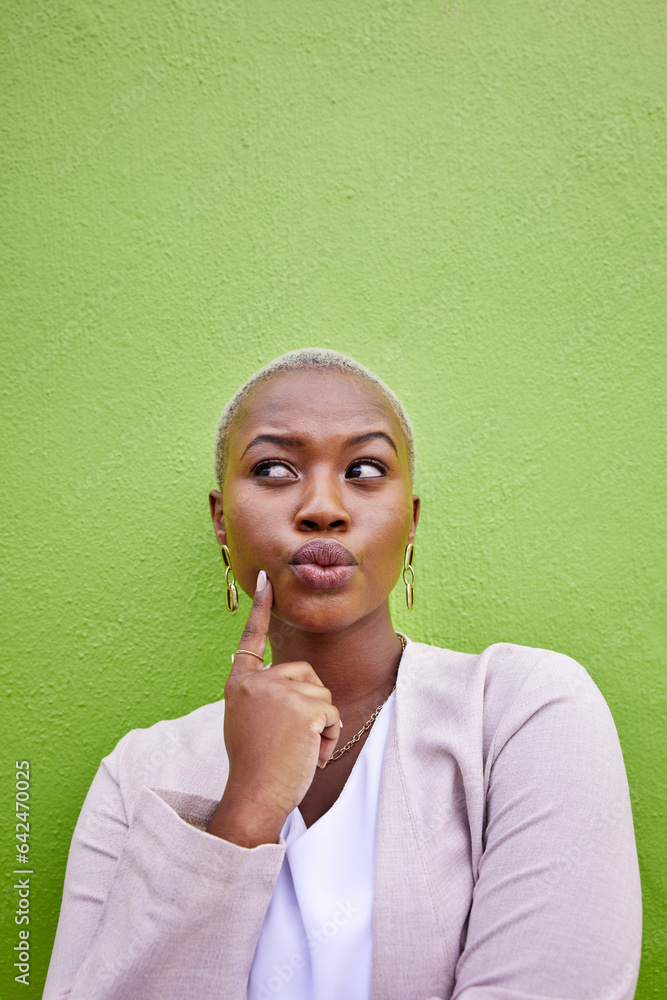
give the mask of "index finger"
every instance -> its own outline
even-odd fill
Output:
[[[273,598],[272,585],[263,569],[258,575],[255,593],[249,615],[243,632],[238,645],[238,651],[232,655],[232,672],[236,675],[243,674],[262,669],[260,662],[263,658],[266,648]]]

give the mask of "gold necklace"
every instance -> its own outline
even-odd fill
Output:
[[[360,739],[363,734],[370,728],[396,687],[396,682],[390,693],[382,704],[377,707],[369,719],[355,736],[354,736],[342,747],[336,750],[326,762],[325,766],[331,762],[336,760],[355,745]],[[405,637],[399,633],[395,633],[399,636],[403,652],[407,644]]]

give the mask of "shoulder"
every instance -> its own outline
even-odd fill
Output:
[[[431,671],[433,675],[450,682],[460,680],[464,681],[479,677],[491,684],[497,680],[502,681],[505,691],[512,691],[522,684],[528,676],[534,672],[545,677],[559,677],[566,683],[573,683],[577,686],[589,676],[581,664],[569,655],[549,649],[506,642],[495,642],[479,653],[467,653],[409,640],[408,647],[410,658],[419,664],[420,671]]]
[[[119,787],[128,813],[132,814],[135,801],[144,786],[186,792],[206,798],[220,798],[227,776],[227,762],[223,734],[224,701],[220,700],[200,707],[181,717],[169,720],[162,720],[149,727],[130,730],[102,762]]]
[[[419,680],[452,696],[481,698],[489,709],[503,709],[526,688],[541,691],[546,699],[558,693],[590,693],[599,689],[583,666],[569,655],[549,649],[504,642],[494,643],[479,653],[466,653],[417,642],[409,641],[405,666],[409,683]]]
[[[489,752],[494,756],[506,741],[535,713],[550,711],[568,718],[570,725],[581,723],[615,734],[613,722],[604,698],[586,669],[573,657],[554,650],[505,642],[494,643],[479,653],[464,653],[417,642],[410,642],[404,680],[409,714],[424,712],[470,737],[475,733],[483,743],[485,759]]]

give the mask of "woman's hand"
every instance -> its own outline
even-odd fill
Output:
[[[207,828],[208,832],[244,847],[253,847],[263,843],[276,843],[287,815],[301,802],[312,782],[316,766],[323,767],[335,749],[340,731],[339,712],[332,704],[331,693],[322,683],[310,664],[304,661],[284,663],[265,670],[255,656],[237,652],[225,689],[224,738],[230,765],[229,778],[222,798]],[[263,656],[266,646],[273,599],[272,585],[261,572],[257,584],[264,577],[267,585],[256,593],[239,646]]]

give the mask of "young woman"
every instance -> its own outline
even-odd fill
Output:
[[[372,372],[336,351],[310,349],[287,353],[256,373],[232,398],[218,424],[216,467],[219,489],[209,494],[213,523],[225,564],[227,608],[236,612],[239,586],[254,599],[221,701],[125,736],[102,764],[87,797],[72,840],[59,925],[44,996],[49,1000],[214,1000],[543,1000],[631,1000],[638,972],[642,906],[627,780],[615,727],[604,699],[582,666],[557,652],[504,642],[471,655],[429,645],[394,631],[387,598],[402,574],[409,608],[414,600],[412,560],[421,501],[412,492],[416,452],[411,424],[399,400]],[[418,599],[437,603],[439,594],[424,587]],[[263,661],[268,636],[274,656],[268,670]]]

